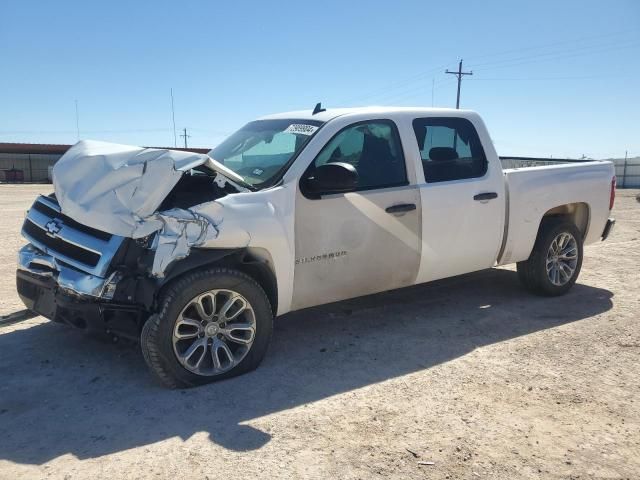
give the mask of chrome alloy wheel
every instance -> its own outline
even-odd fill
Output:
[[[548,277],[552,284],[559,286],[564,285],[571,280],[575,272],[578,261],[578,248],[577,241],[571,233],[566,232],[562,232],[555,237],[548,250],[546,260],[546,269]]]
[[[173,331],[172,339],[174,352],[181,365],[192,373],[203,376],[214,376],[230,370],[243,360],[251,348],[255,337],[256,323],[254,311],[246,298],[234,291],[222,289],[215,289],[203,293],[190,300],[177,318]]]

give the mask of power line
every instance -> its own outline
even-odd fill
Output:
[[[557,42],[542,44],[535,46],[524,47],[497,52],[488,53],[477,56],[472,56],[471,60],[475,61],[479,59],[498,57],[503,55],[507,55],[511,53],[520,53],[533,50],[539,50],[562,45],[575,44],[579,44],[581,48],[591,49],[603,46],[602,44],[597,44],[585,45],[585,43],[593,40],[622,35],[638,31],[635,29],[628,30],[624,30],[591,36],[575,38],[571,40],[566,40]],[[620,44],[617,40],[614,44]],[[576,48],[574,45],[568,48]],[[547,52],[547,54],[551,54],[555,52]],[[561,53],[557,51],[554,53]]]
[[[572,76],[561,76],[539,77],[480,77],[478,76],[474,78],[474,82],[479,81],[494,81],[498,80],[503,81],[517,81],[521,80],[525,81],[550,80],[576,80],[589,79],[614,78],[624,78],[632,76],[631,74],[626,75],[610,74],[605,74],[601,75]]]
[[[425,94],[425,90],[423,85],[419,85],[407,91],[389,94],[383,97],[378,102],[383,105],[390,105],[395,102],[402,101],[417,97],[424,98]],[[437,90],[448,85],[453,84],[456,80],[453,78],[448,78],[445,80],[435,81],[434,89]],[[435,102],[435,96],[434,98],[434,104]]]
[[[480,64],[473,64],[477,71],[486,70],[488,65],[491,69],[504,68],[526,64],[576,57],[587,55],[592,55],[630,48],[634,48],[640,45],[637,41],[631,43],[622,45],[618,44],[614,45],[598,46],[587,47],[559,52],[551,52],[543,53],[487,62]]]
[[[342,100],[337,103],[342,104],[348,104],[356,102],[361,102],[373,98],[379,98],[382,94],[383,98],[389,90],[395,90],[409,85],[418,81],[423,81],[424,78],[437,72],[446,67],[446,63],[442,65],[416,74],[399,81],[395,81],[383,87],[371,90],[363,95],[361,95]]]
[[[459,67],[457,72],[455,71],[451,71],[447,69],[445,72],[447,74],[453,74],[457,76],[457,90],[456,109],[459,109],[460,99],[460,93],[462,77],[465,75],[473,75],[472,71],[467,72],[463,72],[462,69],[463,60],[461,59],[459,63]]]
[[[472,57],[472,62],[480,59],[497,58],[495,60],[474,65],[474,70],[478,70],[476,66],[500,65],[494,68],[506,68],[526,63],[532,63],[541,61],[552,60],[583,55],[602,53],[614,49],[621,49],[635,47],[634,43],[628,45],[610,44],[607,37],[615,37],[636,31],[631,29],[604,34],[576,38],[572,40],[567,40],[527,47],[483,54]],[[423,81],[424,78],[447,66],[446,65],[427,70],[388,84],[384,87],[371,90],[367,93],[337,103],[348,104],[354,102],[361,102],[365,100],[386,97],[396,94],[391,92],[396,91],[400,88]],[[528,55],[509,58],[497,59],[499,57],[515,53],[529,52],[539,50],[550,49],[551,51],[532,53]],[[592,43],[594,41],[606,39],[607,43]],[[567,48],[557,49],[551,47],[570,45]],[[591,45],[584,45],[587,41],[591,41]],[[629,39],[627,40],[634,42],[636,40]]]
[[[376,103],[381,104],[389,104],[390,101],[394,101],[397,99],[410,98],[419,95],[424,97],[425,88],[423,83],[420,84],[411,86],[411,88],[393,92],[388,92],[385,94],[376,96]],[[454,80],[453,78],[447,77],[435,81],[435,90],[438,90],[441,86],[451,84]]]
[[[492,69],[508,68],[524,64],[552,60],[560,59],[588,54],[600,53],[614,49],[622,49],[634,47],[634,44],[619,46],[603,46],[596,50],[592,50],[580,52],[573,49],[569,51],[559,52],[558,51],[500,60],[481,64],[485,68],[476,69],[472,70],[477,74],[480,71],[485,71],[490,68]],[[413,81],[405,82],[410,89],[403,88],[399,91],[396,89],[387,90],[387,93],[382,95],[374,95],[376,102],[381,101],[386,104],[388,99],[407,98],[417,96],[418,92],[424,92],[424,84],[409,86]],[[436,81],[435,87],[438,88],[444,84],[451,83],[444,81]],[[594,78],[597,76],[581,76],[580,79],[585,78]],[[554,79],[562,79],[559,77],[550,77],[549,80]],[[481,77],[476,80],[486,80]],[[544,55],[547,58],[539,58]],[[485,67],[489,65],[494,65],[490,67]]]

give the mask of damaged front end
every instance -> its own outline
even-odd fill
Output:
[[[48,318],[92,331],[137,339],[141,325],[153,306],[157,290],[175,269],[176,262],[189,256],[192,250],[216,239],[223,221],[223,206],[215,201],[229,194],[246,191],[241,179],[205,155],[179,151],[140,148],[99,142],[82,141],[71,148],[56,164],[53,171],[55,195],[38,197],[27,214],[21,234],[31,243],[19,250],[17,279],[18,293],[27,307]]]

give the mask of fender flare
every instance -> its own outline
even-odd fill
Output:
[[[206,249],[192,248],[190,254],[184,259],[174,262],[167,270],[163,278],[159,279],[158,288],[163,286],[177,277],[189,271],[211,264],[218,262],[227,257],[235,255],[240,257],[245,248],[225,249]]]
[[[206,249],[192,248],[190,255],[184,259],[175,262],[168,268],[165,276],[157,281],[155,289],[156,297],[163,287],[178,277],[193,270],[215,264],[220,264],[237,269],[250,276],[263,288],[269,299],[274,315],[277,313],[278,299],[277,278],[266,262],[253,258],[248,253],[246,248],[218,249]]]

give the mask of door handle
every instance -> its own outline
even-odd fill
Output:
[[[494,199],[498,197],[498,194],[495,192],[489,192],[485,193],[477,194],[473,197],[474,200],[479,201],[484,201]]]
[[[386,212],[391,214],[398,213],[407,212],[411,211],[416,210],[416,205],[412,203],[410,204],[401,204],[390,206],[385,209]]]

